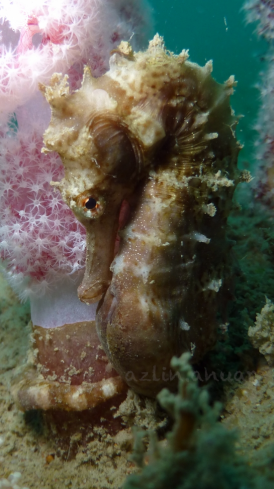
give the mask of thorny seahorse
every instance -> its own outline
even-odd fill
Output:
[[[214,344],[216,337],[216,312],[222,296],[228,292],[226,283],[230,252],[226,237],[226,224],[238,175],[236,167],[239,147],[233,131],[237,121],[230,107],[229,98],[233,91],[234,81],[233,76],[222,86],[211,77],[212,66],[211,61],[202,67],[188,61],[186,50],[176,57],[166,51],[161,38],[157,35],[150,43],[147,51],[134,54],[129,43],[123,42],[111,55],[109,72],[96,80],[86,67],[81,89],[70,94],[67,78],[54,74],[50,86],[42,89],[52,109],[52,119],[44,137],[46,151],[57,151],[61,157],[65,168],[65,177],[58,185],[64,199],[87,230],[87,259],[84,280],[78,290],[80,299],[88,304],[99,300],[96,321],[98,335],[106,354],[117,371],[136,392],[154,397],[163,386],[173,386],[176,381],[169,367],[172,356],[190,350],[195,363]],[[117,232],[120,238],[118,254],[114,254]]]

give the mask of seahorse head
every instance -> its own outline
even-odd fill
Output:
[[[78,291],[81,300],[90,303],[97,301],[107,289],[111,279],[110,265],[114,256],[114,245],[117,233],[122,202],[129,199],[140,180],[149,177],[149,172],[163,161],[170,150],[176,153],[176,146],[184,140],[184,149],[187,160],[195,162],[195,155],[202,153],[204,161],[211,158],[212,144],[208,141],[216,137],[210,133],[210,118],[219,111],[221,115],[228,122],[233,120],[227,96],[232,92],[233,80],[224,87],[216,83],[211,76],[211,64],[202,67],[186,61],[188,52],[184,51],[178,56],[170,55],[164,48],[162,39],[157,34],[145,52],[134,53],[128,43],[124,42],[111,54],[109,71],[100,78],[92,78],[89,68],[85,68],[82,86],[78,91],[70,94],[68,78],[57,74],[52,77],[50,86],[41,88],[52,109],[51,123],[44,136],[45,151],[57,151],[61,157],[66,171],[63,181],[54,184],[60,189],[63,198],[87,230],[87,262],[84,280]],[[229,133],[231,129],[228,123],[224,132]],[[193,174],[190,168],[189,175]]]

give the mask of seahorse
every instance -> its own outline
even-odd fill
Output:
[[[136,392],[153,397],[165,386],[175,387],[176,379],[169,368],[171,358],[185,351],[191,351],[193,363],[197,361],[216,343],[217,311],[226,290],[226,278],[230,265],[230,246],[226,238],[226,225],[238,176],[237,159],[240,147],[234,132],[237,121],[229,102],[235,83],[233,76],[224,84],[218,84],[211,75],[213,63],[209,62],[203,67],[189,61],[186,50],[177,56],[165,50],[162,37],[156,35],[145,52],[134,53],[129,43],[124,42],[111,54],[109,71],[98,79],[92,77],[90,70],[86,66],[82,87],[74,93],[70,93],[68,79],[57,74],[52,77],[50,86],[41,88],[51,106],[52,116],[50,124],[44,135],[45,152],[57,151],[61,157],[65,168],[64,180],[55,183],[63,198],[87,230],[87,259],[84,279],[78,290],[79,298],[88,304],[99,301],[96,319],[97,332],[105,352],[115,369]]]

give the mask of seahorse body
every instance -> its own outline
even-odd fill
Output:
[[[226,240],[226,222],[237,177],[236,165],[239,148],[233,129],[237,122],[229,106],[229,97],[233,90],[233,76],[222,86],[211,77],[211,62],[202,67],[187,61],[187,52],[177,56],[167,53],[159,36],[155,36],[146,52],[133,53],[128,43],[122,43],[110,59],[110,71],[98,79],[93,79],[86,68],[82,89],[70,95],[66,81],[57,76],[53,77],[51,86],[43,89],[52,109],[52,121],[44,136],[47,150],[58,151],[65,165],[65,178],[58,185],[64,199],[87,229],[87,266],[84,280],[78,291],[81,300],[90,303],[100,298],[96,320],[98,333],[105,351],[115,368],[135,391],[154,397],[163,386],[177,383],[169,369],[171,356],[190,350],[196,362],[211,348],[216,338],[216,315],[221,292],[225,287],[226,270],[229,266],[229,247]],[[130,214],[128,221],[119,232],[121,238],[118,254],[114,257],[114,246],[118,228],[120,210],[124,200],[128,203]]]

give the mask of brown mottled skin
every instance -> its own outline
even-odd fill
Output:
[[[202,68],[187,61],[186,51],[175,57],[167,53],[159,36],[155,36],[145,53],[132,53],[128,43],[122,43],[110,59],[110,71],[100,78],[94,80],[86,68],[82,89],[70,95],[66,80],[55,74],[50,87],[42,88],[52,109],[52,121],[44,136],[46,151],[58,151],[63,161],[66,176],[58,185],[64,199],[87,229],[87,262],[84,280],[78,291],[81,300],[89,304],[101,298],[98,308],[96,322],[98,334],[106,353],[116,370],[136,392],[153,397],[165,386],[174,387],[176,383],[169,366],[172,356],[191,350],[194,362],[213,346],[216,335],[216,312],[222,294],[226,288],[226,270],[229,266],[229,248],[226,241],[226,224],[237,177],[236,165],[239,148],[233,131],[236,121],[229,104],[234,82],[232,76],[224,85],[220,85],[211,77],[211,63]],[[114,245],[117,234],[121,205],[125,200],[130,207],[130,218],[120,233],[121,239],[118,254],[114,257]],[[89,210],[86,203],[91,197],[97,205]]]

